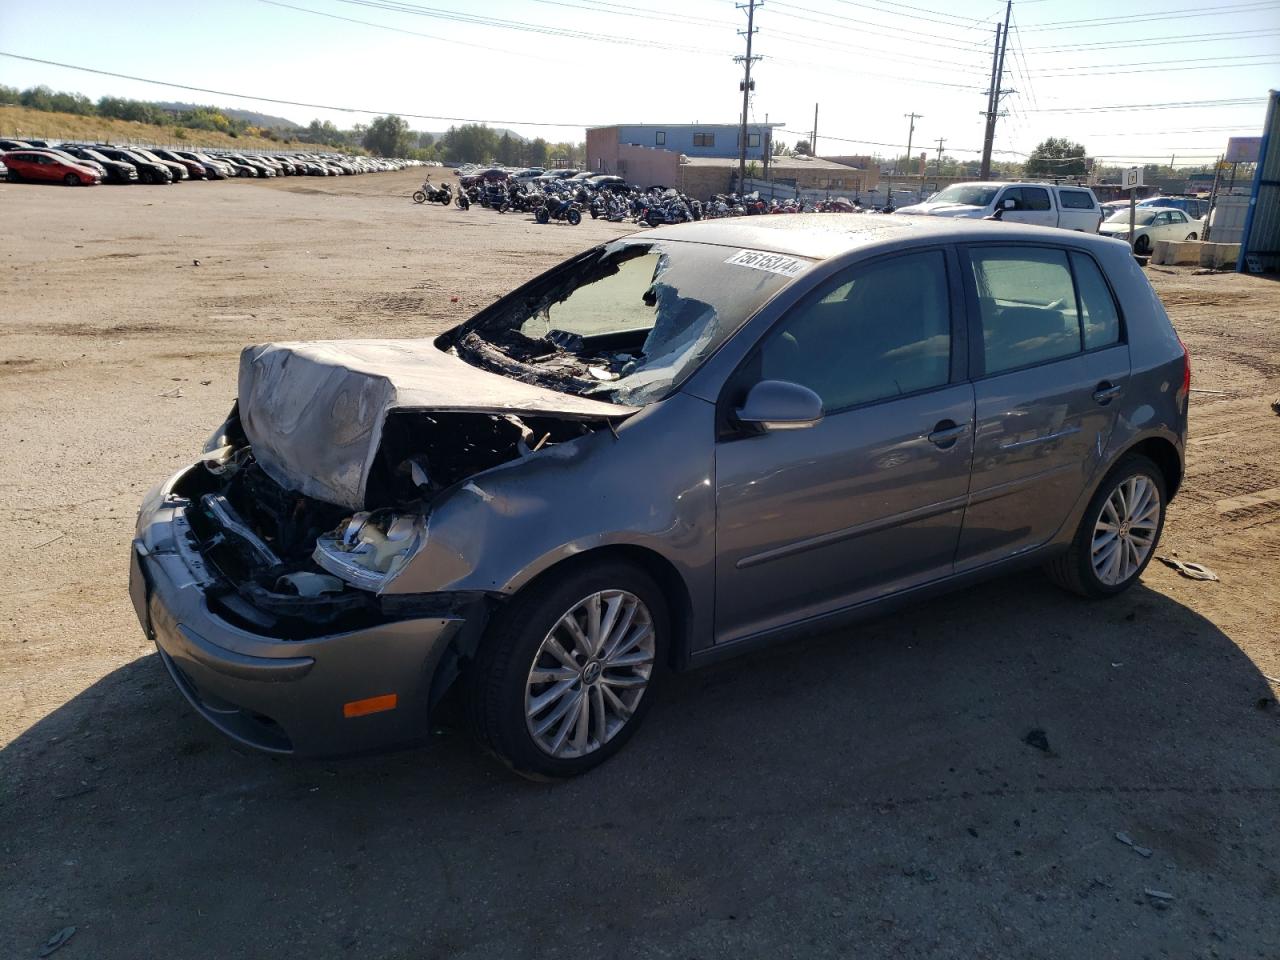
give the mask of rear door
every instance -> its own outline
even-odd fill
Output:
[[[1089,189],[1061,187],[1056,190],[1059,209],[1059,227],[1091,233],[1096,232],[1102,218],[1102,213],[1093,194]]]
[[[852,267],[830,279],[783,317],[764,337],[726,387],[721,403],[722,427],[716,446],[717,534],[716,587],[716,642],[732,641],[946,576],[951,572],[968,488],[972,446],[973,389],[964,374],[962,289],[954,251],[938,248],[900,254]],[[737,407],[751,386],[763,379],[796,382],[815,390],[824,402],[824,419],[809,428],[759,433],[736,430],[726,414]]]
[[[1098,265],[1089,255],[1047,245],[972,245],[962,251],[963,273],[970,305],[970,368],[975,371],[976,428],[972,485],[957,554],[957,573],[1040,546],[1055,534],[1096,473],[1114,423],[1116,400],[1128,386],[1129,356],[1117,303]]]

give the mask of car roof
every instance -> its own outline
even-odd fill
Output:
[[[919,216],[812,213],[709,220],[659,228],[647,232],[641,236],[757,250],[823,260],[860,250],[930,242],[991,242],[995,241],[1110,244],[1114,241],[1081,232],[1004,222]]]

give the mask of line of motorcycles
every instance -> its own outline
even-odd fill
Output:
[[[584,211],[593,218],[614,222],[630,221],[653,227],[723,217],[812,212],[864,212],[861,206],[844,198],[832,198],[815,203],[797,199],[765,200],[756,193],[741,196],[735,193],[715,195],[705,204],[671,188],[653,187],[646,190],[618,185],[595,186],[588,184],[552,183],[542,190],[525,182],[468,177],[461,180],[456,197],[448,182],[436,188],[429,179],[412,195],[415,203],[454,204],[465,211],[475,204],[499,213],[516,212],[531,213],[538,223],[564,222],[575,226],[581,223]]]

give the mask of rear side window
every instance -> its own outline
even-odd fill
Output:
[[[1084,346],[1086,350],[1112,345],[1120,341],[1119,313],[1110,290],[1096,264],[1090,257],[1072,252],[1071,257],[1082,314]]]
[[[1093,197],[1089,193],[1075,190],[1060,190],[1059,195],[1061,206],[1068,209],[1093,209],[1094,205]]]
[[[949,382],[951,341],[950,303],[944,254],[938,250],[908,254],[853,268],[829,281],[814,298],[798,305],[763,339],[752,373],[760,379],[776,379],[802,384],[817,392],[827,413],[944,385]]]
[[[970,257],[979,303],[986,374],[991,374],[1066,357],[1081,351],[1082,337],[1070,267],[1065,251],[1042,248],[1014,247],[986,247],[971,249]]]

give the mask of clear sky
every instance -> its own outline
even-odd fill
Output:
[[[738,85],[746,14],[730,0],[413,0],[232,0],[203,4],[135,0],[123,7],[100,0],[63,0],[55,6],[0,0],[0,51],[154,80],[365,111],[352,113],[183,90],[0,57],[0,82],[22,87],[43,83],[63,90],[245,107],[306,123],[316,117],[347,127],[385,111],[404,114],[415,129],[444,130],[453,118],[482,120],[553,140],[583,138],[583,126],[619,122],[736,122],[742,105]],[[1111,0],[1016,0],[1004,83],[1011,88],[997,135],[997,157],[1015,160],[1045,136],[1068,136],[1108,162],[1205,162],[1223,150],[1227,136],[1257,133],[1267,89],[1280,87],[1280,0]],[[906,145],[909,113],[917,113],[913,152],[934,151],[941,136],[947,153],[965,160],[980,150],[994,30],[1005,11],[1001,0],[767,0],[756,14],[753,120],[785,121],[789,143],[811,127],[817,101],[820,153],[897,153]],[[1252,104],[1118,110],[1116,106],[1244,99]]]

